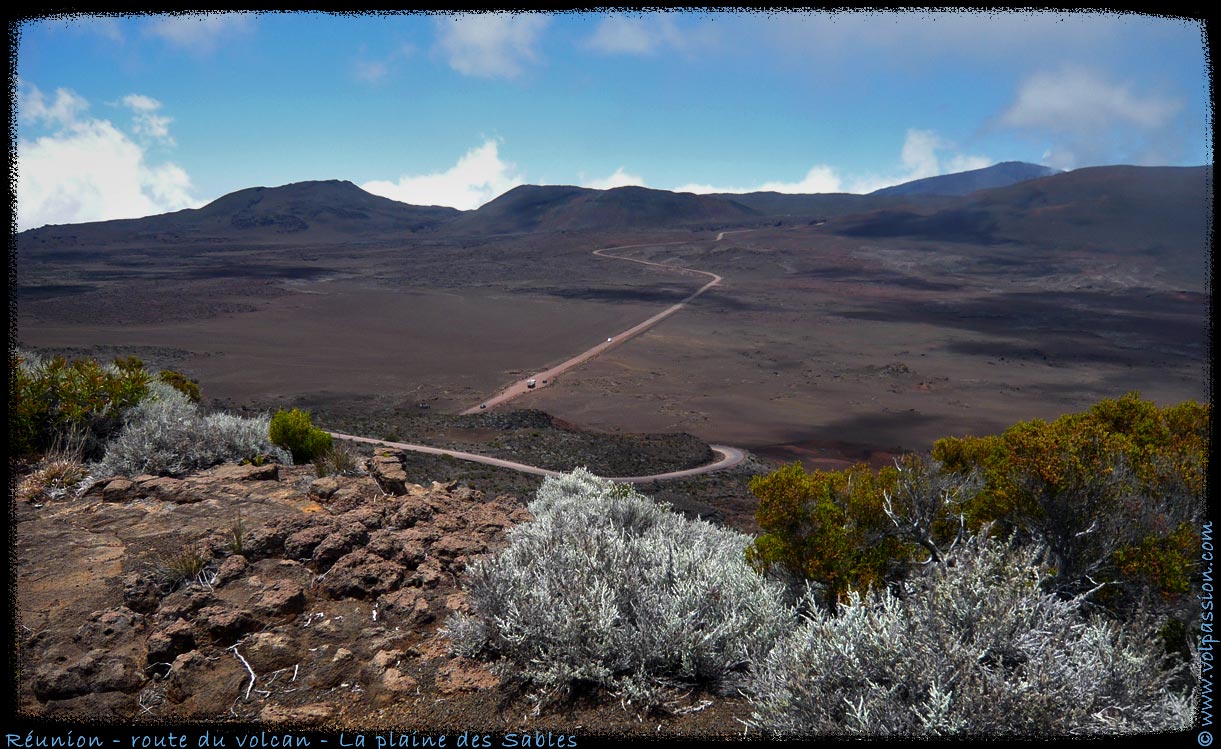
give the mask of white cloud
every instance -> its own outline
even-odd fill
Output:
[[[633,18],[617,15],[611,15],[602,20],[588,42],[591,48],[605,53],[618,54],[650,55],[664,45],[683,46],[683,39],[678,30],[670,19],[663,15],[649,14],[639,18]]]
[[[18,90],[18,108],[17,117],[20,124],[38,124],[63,126],[72,122],[88,108],[88,101],[69,90],[58,87],[54,100],[49,102],[42,92],[37,87],[22,85],[19,81]]]
[[[362,184],[361,188],[371,193],[414,205],[433,205],[448,206],[464,210],[474,209],[524,182],[514,165],[500,160],[497,140],[489,139],[480,146],[466,152],[454,166],[443,172],[421,175],[404,175],[396,181],[373,181]]]
[[[901,171],[887,176],[871,175],[859,176],[850,181],[848,188],[851,193],[865,194],[887,187],[925,178],[986,167],[994,163],[991,159],[981,156],[956,153],[944,160],[938,153],[954,148],[953,144],[944,140],[933,130],[908,129],[900,155]]]
[[[1042,71],[1029,76],[1019,86],[1013,102],[996,120],[999,125],[1052,141],[1048,160],[1061,168],[1100,163],[1115,163],[1116,159],[1141,163],[1158,163],[1179,141],[1176,120],[1184,106],[1181,100],[1153,92],[1137,93],[1130,84],[1109,80],[1084,67],[1067,65],[1056,71]]]
[[[965,155],[955,155],[949,161],[947,167],[943,173],[956,173],[981,169],[992,166],[994,162],[986,157]]]
[[[1154,129],[1164,125],[1183,107],[1181,102],[1153,93],[1143,96],[1135,94],[1129,85],[1110,82],[1083,68],[1069,67],[1056,72],[1040,72],[1029,77],[1020,85],[1014,103],[1000,116],[1000,122],[1009,127],[1084,132],[1110,128],[1116,121],[1144,129]]]
[[[455,16],[438,20],[438,46],[452,68],[463,74],[484,77],[515,77],[523,72],[525,65],[538,59],[537,44],[542,31],[548,23],[548,18],[532,14],[485,13],[481,14]]]
[[[145,28],[146,33],[163,39],[170,43],[197,53],[211,52],[223,41],[236,34],[247,33],[253,29],[253,21],[247,14],[231,13],[211,13],[200,15],[164,15],[150,20]]]
[[[134,115],[134,123],[133,128],[136,134],[161,141],[172,146],[174,142],[169,133],[168,127],[173,119],[156,113],[162,106],[160,102],[150,97],[139,94],[131,94],[124,97],[122,102],[132,110]]]
[[[625,172],[623,168],[619,166],[613,174],[607,177],[599,179],[585,180],[582,176],[582,186],[595,189],[611,189],[616,187],[629,186],[646,186],[642,177]]]
[[[865,194],[881,188],[931,176],[986,167],[994,163],[985,157],[960,154],[954,154],[947,159],[941,158],[938,153],[954,147],[932,131],[912,129],[907,131],[900,155],[901,171],[890,176],[866,175],[846,178],[829,165],[814,165],[802,179],[794,182],[770,181],[747,187],[731,187],[691,183],[673,189],[677,192],[690,192],[699,194],[724,193],[774,192],[792,194],[821,194],[846,192]]]
[[[841,181],[833,168],[825,165],[816,165],[810,169],[802,179],[795,182],[773,181],[766,182],[750,187],[730,187],[691,183],[674,188],[674,192],[688,192],[700,194],[723,193],[775,192],[793,194],[809,194],[842,192]]]
[[[367,83],[374,84],[380,83],[390,77],[397,67],[400,60],[411,57],[416,51],[414,45],[407,43],[401,43],[391,51],[378,57],[371,57],[367,46],[362,44],[359,49],[359,57],[350,65],[354,79]]]
[[[19,137],[17,145],[17,219],[19,231],[44,225],[141,217],[200,205],[191,194],[190,176],[174,163],[150,163],[143,148],[108,120],[80,117],[88,102],[70,91],[60,89],[49,107],[38,88],[30,85],[27,93],[19,96],[19,121],[49,127],[51,131],[34,139]],[[137,106],[154,100],[134,94]]]

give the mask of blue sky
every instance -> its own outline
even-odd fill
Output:
[[[1019,159],[1065,169],[1104,164],[1191,165],[1210,163],[1208,80],[1200,21],[1131,14],[984,12],[742,13],[340,15],[297,13],[30,18],[19,27],[17,67],[18,228],[139,216],[202,205],[233,190],[316,179],[346,179],[376,193],[410,203],[475,208],[519,184],[639,185],[682,191],[866,192],[908,180]]]

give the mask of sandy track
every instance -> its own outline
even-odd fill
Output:
[[[457,459],[501,467],[533,475],[558,477],[564,473],[502,459],[470,453],[408,443],[400,443],[333,432],[329,432],[334,438],[343,439],[433,455],[448,455]],[[721,457],[713,463],[689,469],[639,477],[608,477],[614,481],[622,483],[641,483],[692,476],[733,467],[743,462],[745,455],[740,449],[729,446],[717,445],[710,445],[711,449]]]
[[[719,275],[706,271],[609,254],[610,250],[690,244],[691,240],[675,242],[634,244],[601,249],[592,252],[596,256],[627,261],[681,272],[697,274],[710,277],[710,281],[681,301],[636,325],[581,353],[551,368],[518,380],[488,399],[461,412],[464,415],[474,414],[486,409],[490,409],[524,395],[531,390],[527,382],[532,379],[536,382],[535,391],[553,383],[556,376],[626,342],[682,309],[690,302],[723,280]],[[720,232],[714,241],[720,241],[728,232]]]
[[[711,278],[708,282],[679,302],[603,342],[551,368],[519,380],[480,404],[460,412],[464,415],[474,414],[518,398],[531,390],[527,383],[532,379],[537,383],[534,389],[550,386],[556,376],[597,356],[631,339],[682,309],[690,302],[723,280],[719,275],[706,271],[609,254],[611,250],[690,244],[689,240],[676,242],[632,244],[592,251],[595,256],[626,261],[682,272],[702,275]],[[331,432],[333,437],[434,455],[449,455],[457,459],[506,468],[534,475],[559,477],[563,473],[498,458],[408,443],[393,442]],[[625,483],[642,483],[693,476],[734,467],[743,462],[745,455],[740,449],[723,445],[708,446],[720,456],[719,460],[704,466],[647,476],[625,477],[609,477],[614,481]],[[720,241],[728,232],[720,232],[714,241]]]

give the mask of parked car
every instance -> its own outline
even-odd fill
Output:
[[[530,378],[532,379],[527,380],[527,387],[531,389],[535,388],[536,384],[536,380],[534,378]]]

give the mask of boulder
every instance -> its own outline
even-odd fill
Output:
[[[388,448],[376,448],[374,457],[370,462],[370,472],[384,492],[398,496],[407,494],[407,475],[403,468],[401,460],[397,454]]]
[[[381,558],[362,548],[343,556],[327,571],[320,584],[324,593],[332,598],[374,598],[398,587],[406,571],[401,565]]]
[[[122,477],[116,477],[105,483],[101,491],[102,498],[104,502],[124,502],[128,501],[134,497],[134,490],[136,485],[131,481]]]
[[[322,477],[311,482],[308,493],[313,496],[323,499],[329,498],[336,492],[339,487],[338,481],[332,477]]]
[[[149,664],[170,664],[180,655],[194,649],[196,644],[192,628],[188,622],[182,619],[178,619],[166,627],[150,635],[147,641],[147,655],[146,659]]]
[[[124,605],[115,608],[94,612],[88,621],[81,625],[73,637],[74,641],[81,643],[86,647],[105,647],[130,640],[135,632],[141,628],[144,617]]]

